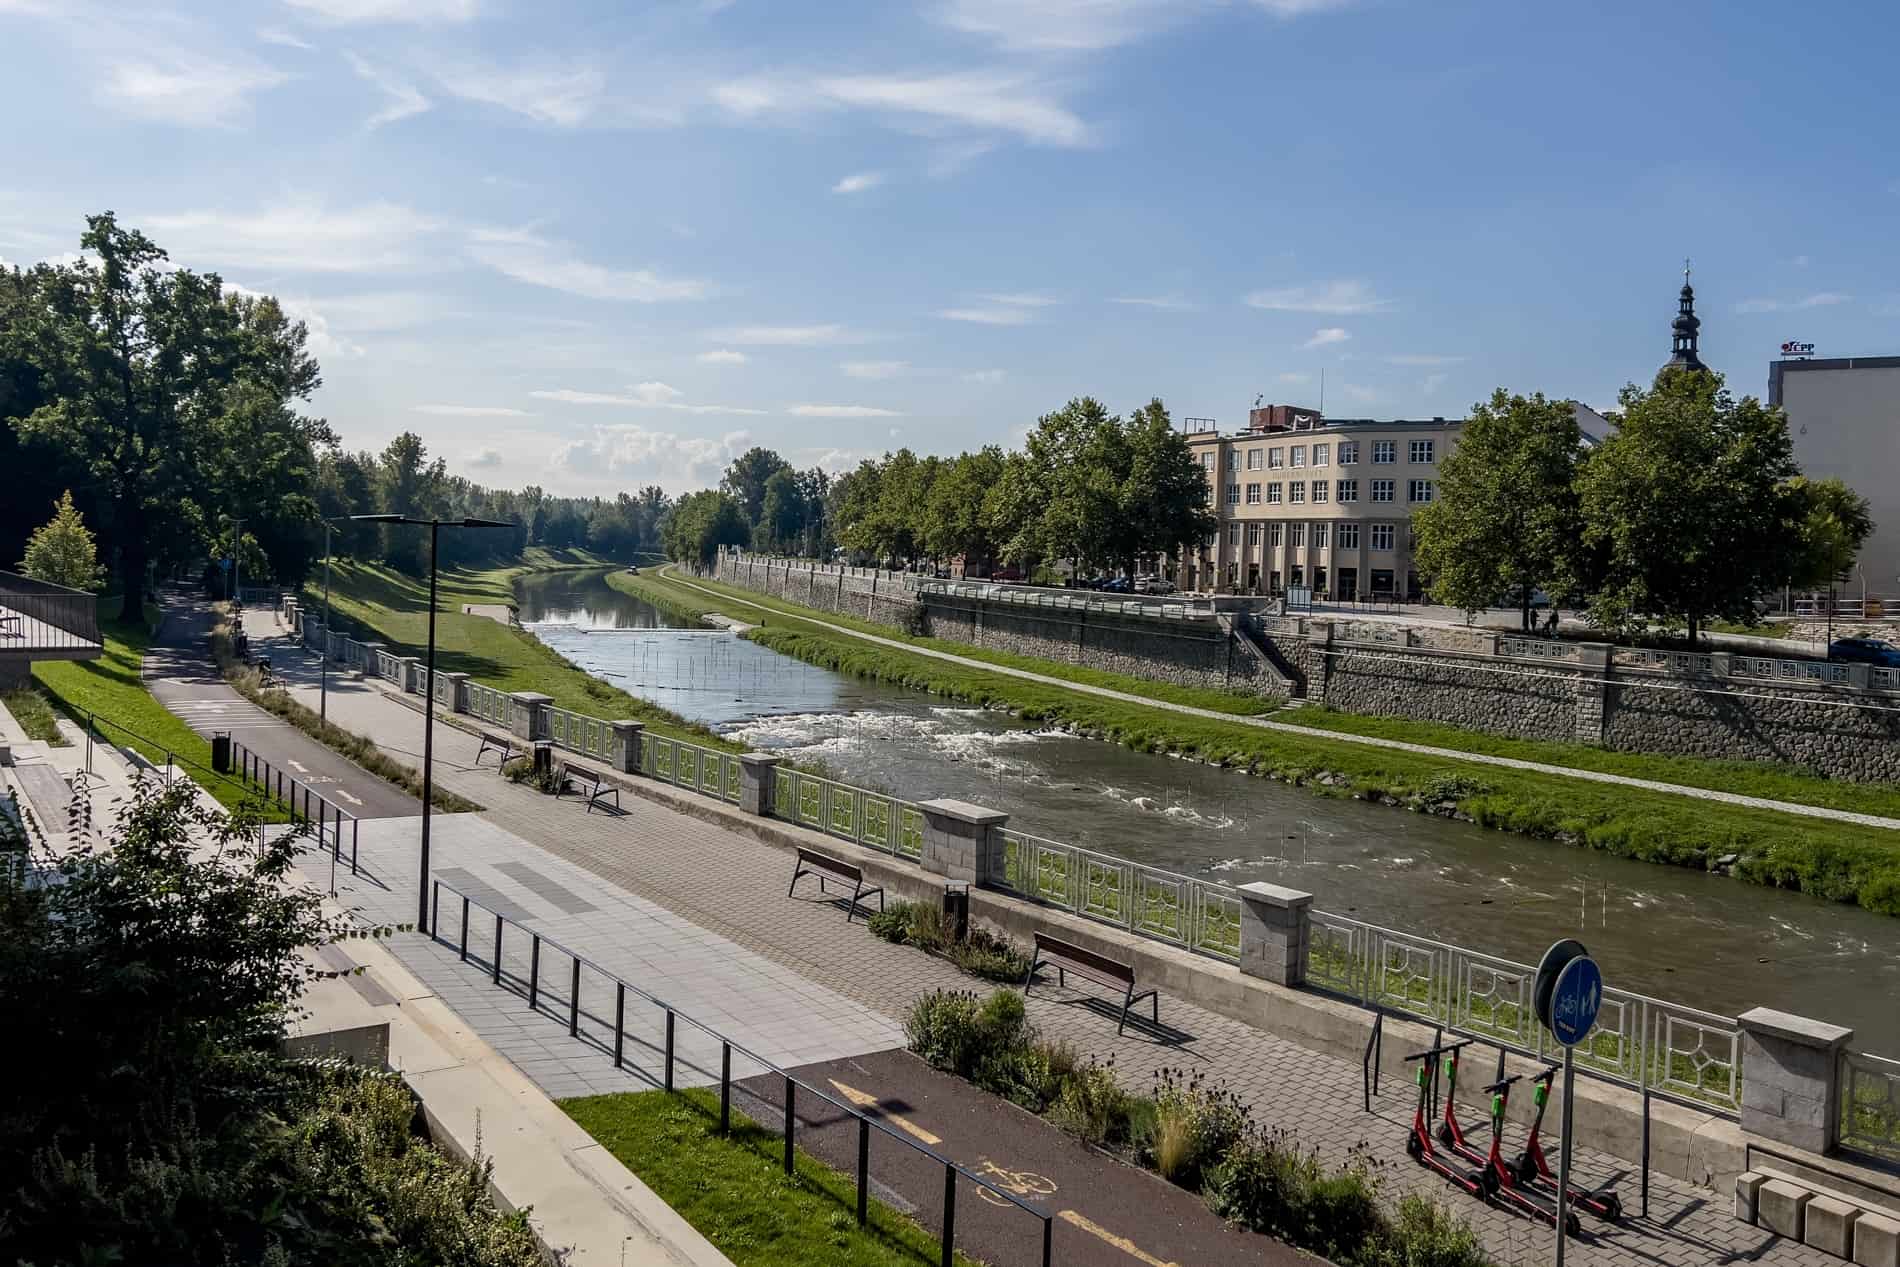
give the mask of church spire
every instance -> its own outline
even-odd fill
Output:
[[[1684,281],[1679,294],[1679,311],[1672,324],[1673,337],[1671,358],[1662,369],[1678,368],[1689,370],[1707,370],[1699,358],[1697,345],[1700,322],[1694,311],[1694,292],[1690,281],[1691,271],[1689,261],[1685,258]]]

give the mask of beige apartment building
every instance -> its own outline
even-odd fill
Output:
[[[1437,490],[1437,468],[1457,439],[1462,419],[1402,420],[1326,419],[1314,411],[1284,405],[1253,409],[1247,430],[1237,434],[1191,429],[1186,438],[1209,480],[1212,506],[1220,522],[1212,538],[1186,551],[1174,583],[1185,590],[1278,595],[1291,586],[1310,586],[1315,598],[1416,598],[1421,588],[1411,558],[1410,513],[1433,500]]]
[[[1770,363],[1768,403],[1785,410],[1797,460],[1804,473],[1815,478],[1839,477],[1868,499],[1875,527],[1846,579],[1842,596],[1900,598],[1900,356],[1778,360]],[[1812,345],[1791,344],[1789,356],[1811,357]]]

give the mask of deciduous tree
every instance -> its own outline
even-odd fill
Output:
[[[97,590],[103,585],[105,570],[98,564],[94,535],[85,525],[82,516],[73,503],[71,492],[67,489],[56,504],[53,518],[32,533],[20,566],[25,575],[51,583],[84,590]]]

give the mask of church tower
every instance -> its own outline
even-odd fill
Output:
[[[1699,358],[1697,346],[1700,321],[1694,311],[1694,293],[1690,280],[1690,268],[1685,260],[1684,282],[1679,293],[1679,311],[1672,324],[1673,338],[1671,359],[1659,370],[1658,375],[1671,369],[1702,370],[1708,369]]]

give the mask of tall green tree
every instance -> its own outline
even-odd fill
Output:
[[[925,550],[935,559],[963,556],[966,566],[974,565],[986,573],[997,556],[998,543],[991,532],[988,510],[988,496],[1002,478],[1006,459],[998,446],[988,446],[976,452],[963,454],[946,463],[922,511]]]
[[[796,552],[802,542],[804,525],[808,512],[803,483],[789,466],[773,473],[766,482],[760,517],[754,529],[754,543],[761,548],[773,551]]]
[[[1129,530],[1122,566],[1132,575],[1137,567],[1136,555],[1174,554],[1184,545],[1202,540],[1216,530],[1218,520],[1209,505],[1209,484],[1184,435],[1174,429],[1168,411],[1158,398],[1132,413],[1126,424],[1128,471],[1122,482],[1121,511]]]
[[[750,540],[751,528],[737,499],[725,493],[713,490],[703,490],[682,496],[675,504],[667,522],[666,546],[669,557],[704,567],[712,565],[722,545],[745,545]]]
[[[82,516],[74,505],[71,492],[67,489],[56,504],[53,518],[32,533],[20,566],[24,574],[36,579],[81,590],[98,590],[103,584],[106,572],[98,563],[94,534],[86,527]]]
[[[1602,574],[1590,599],[1590,619],[1603,627],[1622,630],[1652,624],[1667,629],[1685,629],[1692,643],[1711,619],[1747,620],[1757,596],[1782,584],[1795,570],[1803,505],[1791,482],[1797,473],[1784,414],[1752,397],[1732,398],[1718,373],[1667,367],[1648,391],[1630,385],[1622,391],[1615,431],[1585,463],[1580,480],[1585,545],[1600,551]]]
[[[720,489],[737,500],[749,525],[757,525],[763,513],[766,486],[772,476],[780,471],[791,471],[790,465],[776,451],[755,446],[733,462],[722,477]]]
[[[1785,583],[1796,588],[1832,588],[1851,567],[1863,543],[1873,533],[1874,525],[1868,500],[1839,479],[1812,480],[1802,475],[1792,480],[1789,489],[1798,526],[1798,540]]]
[[[1439,462],[1435,501],[1418,508],[1412,518],[1417,566],[1437,601],[1473,612],[1517,597],[1523,629],[1533,628],[1533,591],[1542,588],[1554,594],[1569,593],[1580,581],[1581,510],[1576,481],[1584,449],[1573,407],[1567,402],[1509,394],[1500,387],[1488,401],[1474,405],[1453,449]]]

